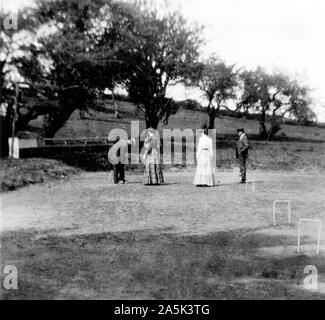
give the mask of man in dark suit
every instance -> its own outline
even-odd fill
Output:
[[[121,140],[119,136],[116,139],[116,143],[114,147],[109,152],[109,159],[112,159],[112,154],[110,154],[116,152],[116,156],[119,159],[116,161],[111,161],[113,164],[114,180],[114,184],[118,184],[121,183],[125,184],[127,182],[125,178],[125,164],[128,163],[128,146],[130,145],[134,145],[136,141],[133,137],[131,140]],[[115,147],[117,148],[117,153]]]
[[[238,129],[237,131],[239,136],[239,140],[237,144],[236,153],[236,158],[238,159],[240,167],[241,179],[241,183],[246,183],[247,165],[248,153],[249,147],[249,143],[244,129]]]

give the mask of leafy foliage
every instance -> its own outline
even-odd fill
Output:
[[[209,128],[213,129],[216,116],[222,108],[227,109],[227,101],[236,99],[236,90],[238,85],[237,74],[234,64],[229,66],[223,61],[214,57],[211,57],[201,65],[200,72],[198,72],[194,82],[203,92],[209,103],[207,109],[209,116]]]
[[[144,6],[138,5],[134,16],[129,16],[128,26],[130,27],[127,33],[120,36],[124,44],[119,52],[119,58],[123,60],[123,64],[125,67],[125,79],[124,83],[133,101],[138,104],[145,114],[147,126],[156,128],[160,121],[168,122],[169,116],[175,112],[174,105],[166,96],[167,87],[172,84],[182,81],[186,78],[192,65],[196,64],[199,57],[199,48],[202,42],[200,35],[200,28],[187,22],[182,15],[178,13],[174,13],[164,16],[160,16],[156,10],[149,9]]]
[[[265,72],[262,68],[258,68],[254,71],[243,71],[240,76],[243,88],[242,99],[238,106],[238,110],[243,109],[246,111],[258,112],[260,124],[260,134],[262,139],[273,138],[276,133],[280,131],[280,123],[286,115],[294,116],[298,121],[308,116],[314,116],[310,108],[311,101],[309,97],[309,88],[299,84],[288,76],[280,72],[269,74]],[[271,116],[271,127],[268,131],[266,125],[267,120],[267,116]]]

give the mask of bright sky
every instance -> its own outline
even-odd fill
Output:
[[[279,68],[299,77],[302,81],[306,82],[314,89],[313,96],[315,103],[315,108],[319,116],[319,121],[325,121],[325,83],[324,79],[325,67],[325,0],[170,0],[171,7],[182,10],[185,16],[206,26],[205,33],[207,42],[204,51],[205,55],[215,52],[228,62],[249,68],[254,68],[259,65],[270,71]],[[0,0],[8,7],[15,8],[31,3],[33,0]],[[152,2],[165,3],[165,0],[157,0]],[[324,106],[322,111],[320,105]]]

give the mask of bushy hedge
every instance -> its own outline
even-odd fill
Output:
[[[33,184],[49,181],[60,180],[65,179],[71,175],[78,174],[80,170],[68,166],[59,161],[44,159],[33,159],[11,160],[6,160],[2,159],[0,162],[0,192],[11,191],[18,189],[18,188]]]

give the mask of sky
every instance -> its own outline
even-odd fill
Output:
[[[213,52],[229,63],[236,63],[239,67],[254,68],[261,66],[270,71],[279,69],[287,72],[312,88],[312,96],[314,100],[314,108],[318,115],[320,121],[325,121],[325,83],[324,79],[325,67],[325,0],[170,0],[168,8],[181,10],[186,17],[205,26],[205,32],[206,43],[202,53],[207,56]],[[32,0],[2,0],[4,7],[17,8],[32,3]],[[158,0],[154,1],[164,10],[166,9],[166,0]],[[177,92],[180,96],[186,94]]]

